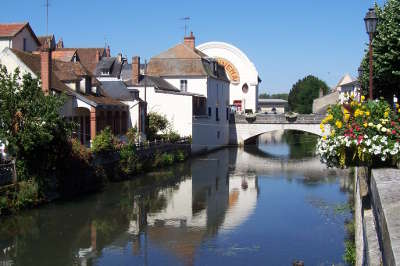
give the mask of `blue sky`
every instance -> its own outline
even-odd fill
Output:
[[[130,58],[135,54],[147,59],[182,41],[184,31],[182,17],[191,16],[189,26],[195,35],[197,44],[209,41],[221,41],[232,43],[246,53],[256,66],[263,81],[260,87],[261,91],[270,93],[287,92],[297,80],[309,74],[313,74],[324,80],[331,86],[335,85],[343,74],[347,73],[356,76],[359,63],[363,55],[367,39],[363,18],[367,10],[376,1],[364,0],[291,0],[269,1],[253,0],[237,1],[219,0],[185,1],[171,0],[167,1],[111,0],[49,0],[49,32],[54,33],[57,39],[62,37],[66,47],[103,47],[106,39],[110,46],[112,54],[122,53]],[[11,22],[29,21],[37,35],[46,34],[45,13],[45,0],[2,0],[2,9],[7,11],[2,13],[0,23]],[[377,0],[380,6],[385,0]]]

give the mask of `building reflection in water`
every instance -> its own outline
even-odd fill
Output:
[[[162,197],[166,198],[167,206],[157,213],[149,213],[143,210],[139,204],[135,204],[136,220],[130,221],[128,232],[133,235],[139,236],[133,242],[133,251],[135,255],[139,254],[143,248],[139,234],[143,232],[145,239],[153,245],[169,251],[189,266],[193,262],[197,248],[208,238],[225,231],[233,230],[244,222],[252,213],[256,205],[258,192],[257,177],[253,175],[237,176],[229,176],[229,158],[227,150],[221,150],[208,157],[194,161],[191,165],[192,178],[184,180],[173,189],[165,189],[159,192]]]

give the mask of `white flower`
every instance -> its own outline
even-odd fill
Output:
[[[381,130],[383,133],[387,132],[387,129],[384,127],[382,127]]]

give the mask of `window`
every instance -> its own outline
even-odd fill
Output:
[[[211,107],[208,107],[208,116],[211,117],[212,115],[212,111]]]
[[[216,111],[216,121],[219,121],[219,111],[217,106]]]
[[[217,139],[221,138],[220,137],[220,131],[217,131]]]
[[[226,120],[229,120],[229,109],[227,106],[226,111]]]
[[[27,48],[26,45],[27,47],[26,42],[26,38],[23,38],[23,51],[26,51]]]
[[[180,90],[184,92],[187,92],[187,80],[180,80]]]
[[[103,76],[110,75],[110,73],[109,69],[101,69],[101,75]]]
[[[242,92],[245,94],[248,92],[249,88],[246,82],[242,87]]]

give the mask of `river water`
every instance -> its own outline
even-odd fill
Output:
[[[0,220],[0,265],[246,265],[290,265],[295,260],[303,260],[306,265],[343,265],[344,241],[346,236],[345,223],[351,216],[350,211],[343,207],[348,202],[351,182],[347,172],[326,169],[313,154],[315,147],[315,138],[298,132],[286,133],[281,132],[260,137],[258,145],[243,149],[227,148],[160,171],[144,175],[133,181],[109,184],[103,192],[67,202],[58,202]]]

